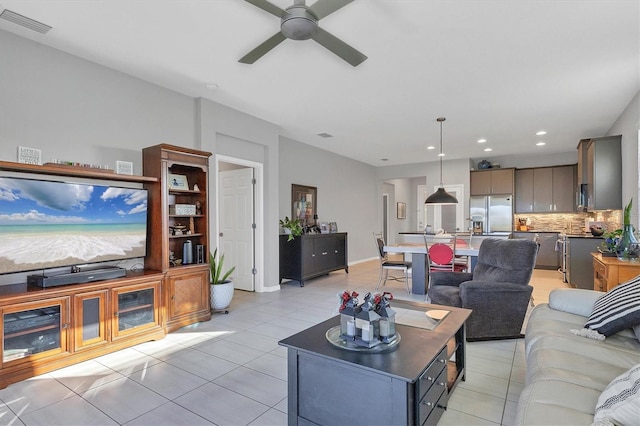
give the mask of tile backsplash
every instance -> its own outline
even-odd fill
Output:
[[[580,234],[589,232],[587,224],[593,221],[605,223],[606,230],[611,231],[617,229],[622,228],[622,210],[614,210],[610,211],[603,211],[579,213],[554,213],[514,214],[514,225],[516,228],[519,222],[518,219],[528,219],[528,230],[533,231],[561,232],[569,234]]]

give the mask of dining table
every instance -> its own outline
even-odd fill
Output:
[[[412,269],[411,276],[411,290],[412,294],[426,295],[427,291],[427,287],[429,270],[427,263],[427,250],[425,244],[415,243],[401,243],[403,244],[386,245],[382,248],[386,253],[405,254],[411,254]],[[477,247],[473,245],[456,245],[454,254],[458,256],[468,256],[470,260],[470,273],[476,265],[479,248],[479,242]]]

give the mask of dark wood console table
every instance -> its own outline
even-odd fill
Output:
[[[335,317],[278,342],[288,348],[288,425],[326,424],[331,425],[344,424],[357,425],[383,424],[392,425],[402,424],[413,425],[436,424],[446,407],[449,395],[455,387],[465,376],[465,322],[472,312],[466,309],[446,307],[449,314],[432,330],[397,324],[397,330],[402,336],[397,349],[393,352],[374,354],[347,351],[334,346],[326,340],[325,334],[328,329],[339,324],[339,316]],[[394,307],[413,310],[444,309],[440,306],[405,301],[391,304]]]
[[[279,267],[280,283],[285,277],[299,282],[302,288],[305,280],[327,274],[333,271],[344,269],[348,274],[347,249],[347,233],[330,233],[326,234],[307,234],[295,237],[292,241],[288,240],[289,235],[279,235]]]

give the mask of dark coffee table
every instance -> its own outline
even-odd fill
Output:
[[[413,302],[394,301],[391,306],[398,311],[397,331],[403,336],[396,350],[386,353],[362,353],[341,349],[328,342],[325,336],[327,330],[339,324],[339,315],[278,342],[288,348],[288,421],[289,425],[306,424],[348,424],[353,425],[390,424],[435,424],[445,410],[449,395],[460,381],[465,379],[465,323],[472,310]],[[409,315],[416,312],[418,317],[431,310],[443,310],[450,311],[434,327],[432,322],[417,321]]]

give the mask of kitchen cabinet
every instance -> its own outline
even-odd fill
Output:
[[[494,169],[475,171],[470,172],[470,196],[478,195],[514,194],[514,168],[507,168],[503,169],[499,168],[498,169]]]
[[[567,260],[567,265],[566,275],[567,281],[571,286],[575,288],[592,290],[594,288],[593,277],[593,263],[591,253],[598,252],[597,248],[599,247],[603,239],[598,237],[580,236],[572,236],[568,235],[566,240]]]
[[[581,140],[578,145],[578,182],[581,188],[582,207],[589,211],[600,210],[622,210],[622,167],[621,136],[611,136],[607,137],[586,139]]]
[[[149,189],[148,214],[152,231],[149,236],[145,267],[158,270],[166,273],[166,283],[164,287],[165,313],[165,327],[169,333],[190,324],[209,320],[211,316],[209,297],[210,286],[209,282],[208,189],[208,166],[211,153],[165,144],[143,148],[143,171],[146,176],[157,177],[158,183],[144,185]],[[173,183],[175,178],[183,178],[184,182]],[[181,260],[177,263],[171,256]]]
[[[302,287],[305,280],[332,272],[343,268],[348,274],[347,251],[347,233],[330,233],[328,234],[309,234],[298,236],[289,242],[288,235],[280,235],[279,244],[280,263],[279,268],[281,281],[286,278],[298,281]]]
[[[550,213],[571,212],[575,210],[574,202],[575,180],[575,165],[521,169],[515,170],[515,203],[516,213]]]
[[[516,239],[522,239],[535,240],[537,238],[539,245],[539,250],[536,259],[535,269],[545,269],[556,270],[560,267],[561,257],[561,252],[557,251],[556,247],[559,233],[555,232],[514,232],[512,236]]]

